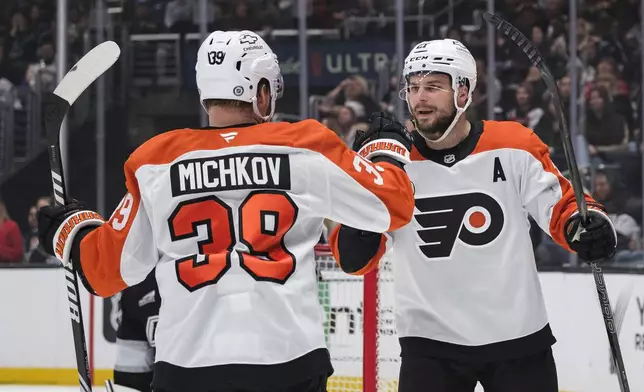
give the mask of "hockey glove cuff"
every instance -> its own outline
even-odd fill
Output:
[[[40,209],[37,215],[38,220],[39,240],[46,252],[57,257],[66,267],[71,263],[70,256],[74,238],[81,228],[94,226],[97,227],[104,223],[103,218],[96,212],[84,209],[84,205],[74,199],[71,203],[63,206],[47,206]]]
[[[576,252],[581,259],[587,262],[595,262],[610,258],[615,255],[617,239],[615,228],[607,215],[601,211],[594,209],[589,209],[588,212],[589,221],[585,227],[581,225],[581,217],[577,211],[569,218],[564,227],[565,233],[565,237],[571,249]]]
[[[413,138],[410,132],[390,114],[385,112],[373,113],[370,119],[370,125],[368,130],[357,137],[353,145],[353,149],[358,152],[361,156],[372,161],[377,161],[376,157],[389,158],[384,160],[392,159],[403,165],[410,163],[410,153],[413,143]]]

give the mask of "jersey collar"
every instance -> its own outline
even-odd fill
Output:
[[[476,121],[471,124],[471,128],[467,137],[456,146],[448,149],[440,150],[434,150],[428,147],[423,137],[416,131],[412,132],[414,139],[414,145],[420,154],[426,159],[442,165],[444,166],[451,167],[471,154],[474,150],[483,132],[483,121]]]
[[[199,130],[221,130],[235,128],[243,128],[258,125],[258,123],[243,123],[239,124],[235,124],[230,126],[223,127],[206,126],[204,127],[194,128],[192,129]]]

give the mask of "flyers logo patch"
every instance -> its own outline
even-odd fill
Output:
[[[416,199],[415,204],[420,213],[416,213],[414,217],[422,228],[417,231],[419,237],[423,242],[418,248],[429,258],[450,257],[457,241],[458,240],[470,246],[480,246],[488,244],[495,240],[501,232],[504,224],[504,213],[499,203],[489,195],[478,192],[472,193]]]

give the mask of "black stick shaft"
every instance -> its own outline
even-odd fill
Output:
[[[68,299],[77,367],[81,392],[88,392],[92,391],[87,349],[77,276],[71,264],[64,268],[67,288]],[[45,125],[49,134],[56,136],[56,143],[50,146],[48,151],[50,163],[54,200],[54,205],[59,206],[67,204],[68,200],[65,188],[65,179],[63,170],[59,139],[60,126],[70,104],[54,94],[52,105],[46,109]]]
[[[621,392],[630,392],[629,386],[618,339],[617,330],[605,283],[603,272],[594,262],[591,266],[593,274],[603,317],[612,355],[615,362]]]

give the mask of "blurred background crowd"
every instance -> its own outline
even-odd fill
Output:
[[[297,0],[206,0],[205,14],[197,0],[68,0],[65,58],[69,66],[97,43],[97,35],[117,41],[124,52],[115,69],[106,75],[106,91],[89,90],[68,116],[69,142],[68,184],[72,195],[108,216],[124,192],[122,165],[130,152],[149,137],[171,128],[203,125],[194,79],[194,63],[204,21],[208,32],[219,29],[260,31],[278,55],[285,78],[285,95],[277,104],[276,121],[298,121],[301,116],[319,119],[350,145],[372,111],[397,111],[401,86],[396,55],[396,2],[391,0],[307,0],[307,95],[303,101],[299,84],[300,63]],[[578,157],[588,190],[606,206],[620,236],[614,265],[644,266],[642,247],[642,81],[640,0],[579,0],[575,20],[570,20],[570,0],[495,0],[495,12],[510,21],[534,42],[554,73],[574,133]],[[3,0],[0,5],[0,246],[0,263],[56,264],[38,248],[35,209],[50,202],[50,182],[46,148],[50,134],[43,128],[43,113],[47,104],[47,93],[54,90],[58,71],[57,8],[56,0]],[[463,41],[477,59],[478,83],[467,115],[470,120],[492,119],[517,121],[532,129],[549,146],[556,165],[567,173],[554,106],[538,71],[516,47],[497,33],[494,37],[494,78],[488,78],[488,35],[480,16],[489,6],[486,0],[404,0],[404,53],[421,40],[449,37]],[[571,258],[533,224],[533,241],[540,268],[559,268]],[[105,165],[96,162],[96,127],[104,120]],[[104,106],[96,107],[98,93],[105,97]],[[103,176],[105,186],[96,186],[96,176]],[[576,56],[570,42],[574,35]]]

